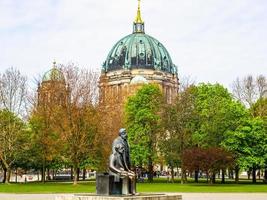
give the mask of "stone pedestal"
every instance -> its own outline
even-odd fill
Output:
[[[111,195],[113,190],[115,189],[113,185],[114,180],[114,176],[109,176],[111,175],[107,174],[103,173],[105,174],[97,174],[96,179],[96,187],[97,195]]]
[[[115,180],[114,176],[107,173],[103,173],[101,174],[97,174],[96,179],[96,194],[99,195],[105,196],[106,195],[126,195],[135,194],[136,192],[136,183],[134,178],[134,180],[130,180],[129,177],[124,177],[119,179],[119,181],[115,181]]]

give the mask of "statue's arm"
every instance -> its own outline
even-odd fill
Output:
[[[121,170],[117,169],[114,164],[115,164],[115,160],[114,155],[111,155],[110,157],[109,168],[113,173],[120,174]]]
[[[115,155],[111,155],[110,160],[109,167],[110,171],[111,171],[116,174],[122,175],[123,176],[127,175],[127,173],[123,168],[119,169],[115,166],[115,162],[118,162],[114,156]]]

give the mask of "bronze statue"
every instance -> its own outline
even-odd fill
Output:
[[[130,157],[130,152],[129,145],[127,139],[127,133],[126,131],[123,127],[119,132],[119,136],[115,139],[112,145],[112,153],[110,157],[109,170],[110,168],[110,175],[114,175],[114,183],[115,193],[121,193],[118,191],[122,190],[122,194],[135,194],[135,184],[136,186],[135,179],[135,174],[132,170],[131,172]]]

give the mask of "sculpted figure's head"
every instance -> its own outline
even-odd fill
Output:
[[[121,128],[119,131],[119,136],[126,140],[127,140],[127,133],[125,128]]]
[[[117,144],[115,147],[115,151],[122,154],[124,152],[124,148],[122,144]]]

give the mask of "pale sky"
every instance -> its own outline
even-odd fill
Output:
[[[156,38],[166,47],[178,69],[179,76],[191,76],[198,82],[219,82],[228,88],[236,77],[242,77],[249,74],[255,75],[262,74],[267,76],[267,0],[142,0],[141,7],[146,33]],[[132,33],[132,24],[136,14],[137,6],[137,0],[0,0],[0,73],[11,66],[18,69],[31,79],[43,73],[51,68],[54,59],[59,63],[65,64],[69,62],[73,62],[84,68],[100,69],[113,45],[121,38]]]

